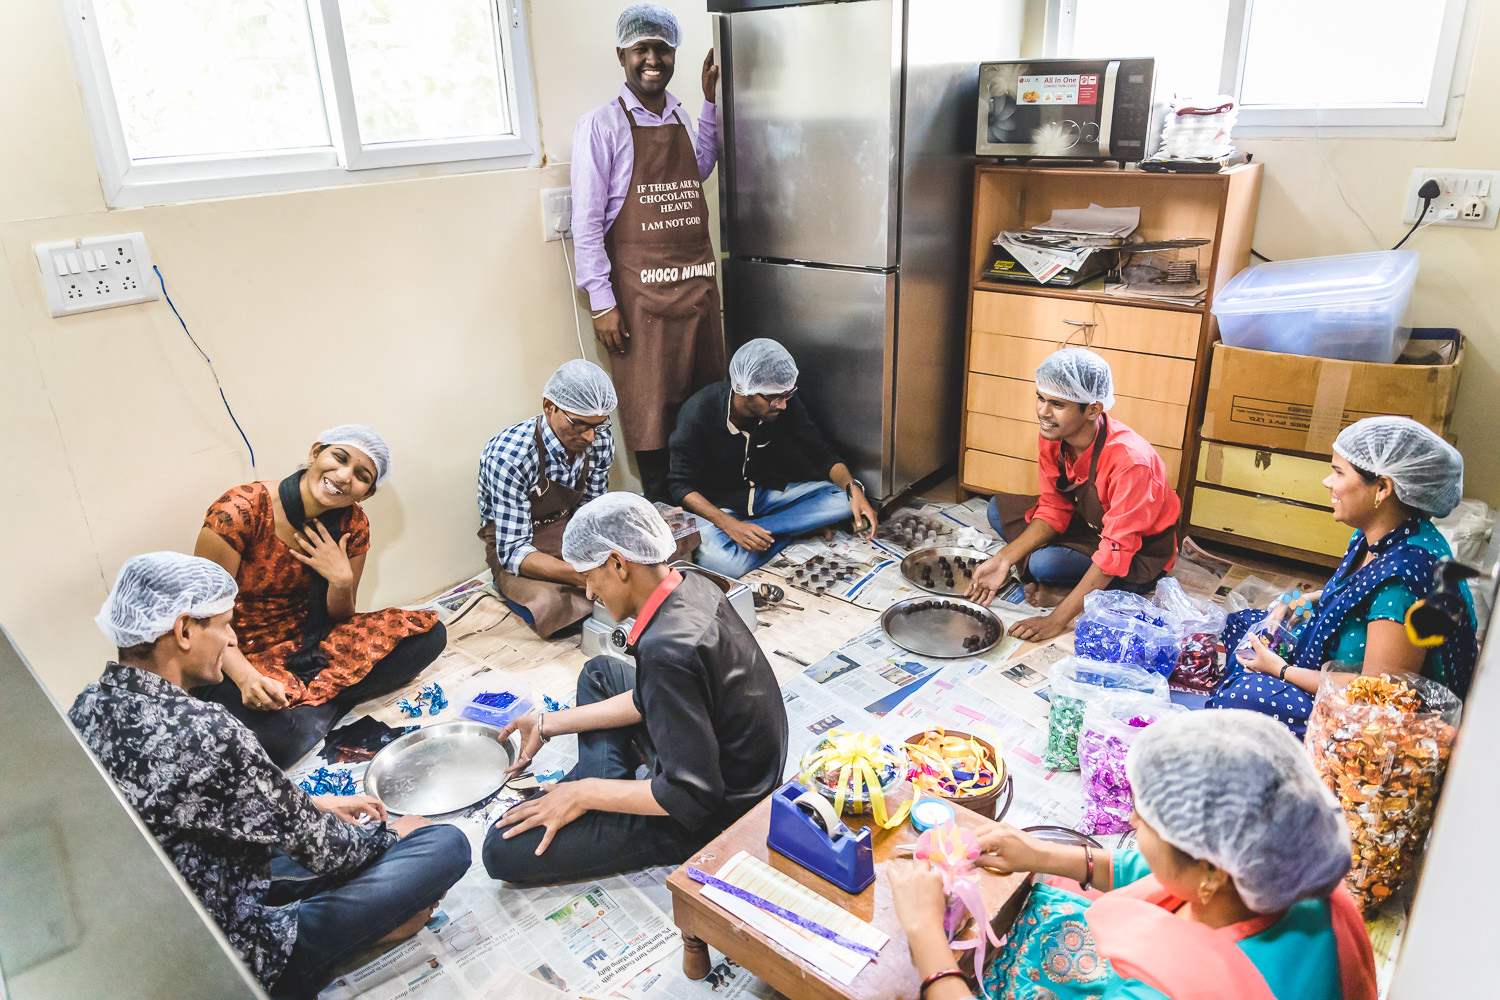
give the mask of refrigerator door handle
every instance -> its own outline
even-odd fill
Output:
[[[716,96],[719,126],[716,137],[719,174],[719,247],[722,255],[730,254],[730,221],[733,215],[733,171],[732,157],[727,154],[733,147],[730,138],[734,117],[730,110],[732,71],[732,59],[731,20],[727,14],[711,14],[712,41],[715,61],[720,69]]]

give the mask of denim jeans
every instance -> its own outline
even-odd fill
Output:
[[[1053,546],[1038,548],[1030,555],[1025,569],[1035,581],[1045,586],[1062,587],[1071,587],[1077,584],[1087,572],[1092,562],[1090,556],[1062,546]],[[992,530],[1004,541],[1012,541],[1006,538],[997,502],[993,497],[987,509],[987,517]]]
[[[696,834],[666,816],[647,816],[590,810],[558,831],[544,855],[534,854],[545,831],[538,827],[506,840],[506,827],[491,827],[482,848],[483,863],[491,877],[514,883],[552,884],[654,866],[679,864],[720,832],[711,826]],[[629,726],[578,734],[578,764],[561,780],[566,781],[593,778],[636,780],[639,767],[654,763],[654,754],[644,722]],[[579,677],[575,705],[582,707],[634,689],[635,665],[614,656],[602,655],[589,659]]]
[[[849,499],[842,489],[827,481],[807,481],[789,484],[784,490],[756,489],[756,516],[740,519],[767,530],[775,540],[764,552],[751,552],[741,548],[723,532],[702,518],[698,518],[701,542],[697,557],[698,564],[712,571],[735,579],[763,565],[800,537],[851,519]]]
[[[285,855],[277,855],[272,861],[272,882],[265,902],[281,906],[298,900],[298,932],[290,958],[271,992],[274,997],[314,997],[336,967],[395,929],[417,912],[437,902],[469,869],[472,855],[465,834],[454,825],[436,824],[415,830],[355,874],[315,875]]]

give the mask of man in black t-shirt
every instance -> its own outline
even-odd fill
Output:
[[[505,727],[501,738],[519,731],[522,749],[515,770],[526,768],[546,739],[577,732],[580,762],[565,778],[538,797],[511,808],[487,834],[482,856],[490,876],[512,882],[559,882],[658,865],[680,864],[781,784],[787,755],[788,726],[780,689],[765,654],[715,582],[696,572],[680,573],[667,564],[675,549],[673,534],[649,500],[633,494],[609,493],[581,507],[566,527],[562,557],[584,577],[589,595],[603,602],[616,620],[635,619],[628,638],[637,666],[610,655],[592,658],[579,677],[575,708],[527,715]],[[646,778],[635,777],[641,764],[649,770]]]

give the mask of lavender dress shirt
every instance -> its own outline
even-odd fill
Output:
[[[593,313],[615,307],[616,300],[610,279],[611,267],[604,243],[605,233],[617,218],[628,189],[634,162],[630,123],[617,102],[613,100],[581,117],[574,132],[571,177],[573,205],[572,230],[576,260],[578,286],[588,294]],[[717,108],[711,101],[703,103],[695,138],[689,114],[681,112],[693,142],[701,180],[707,179],[717,161]],[[658,116],[645,108],[626,85],[618,93],[641,127],[676,123],[681,102],[668,91],[662,115]]]

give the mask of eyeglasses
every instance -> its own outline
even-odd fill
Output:
[[[585,433],[608,430],[611,426],[611,421],[607,418],[597,423],[590,423],[576,418],[559,408],[559,412],[574,430]]]
[[[775,394],[761,393],[756,394],[770,403],[783,402],[787,401],[796,394],[798,387],[794,387],[784,392]]]

